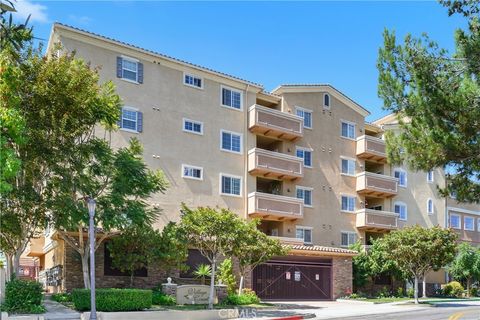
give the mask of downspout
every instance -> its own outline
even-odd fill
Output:
[[[444,200],[445,204],[444,215],[444,224],[445,228],[448,228],[448,196],[446,196]],[[444,178],[445,184],[445,188],[447,188],[448,187],[448,183],[447,178],[445,167],[443,167]],[[449,275],[447,271],[445,271],[445,283],[448,283],[449,281]]]
[[[244,137],[245,135],[243,150],[244,148],[244,188],[243,186],[244,192],[244,215],[245,219],[248,219],[248,192],[247,194],[248,188],[247,184],[248,178],[248,140],[249,136],[248,125],[248,119],[249,107],[247,107],[248,101],[248,90],[251,84],[247,84],[245,89],[244,118]]]

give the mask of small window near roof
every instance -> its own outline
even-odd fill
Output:
[[[221,90],[221,102],[223,106],[239,110],[243,109],[242,108],[242,93],[243,92],[224,87],[222,87]]]
[[[324,94],[324,102],[323,104],[324,108],[329,109],[330,109],[330,98],[329,94],[325,93],[327,94]]]
[[[132,58],[118,56],[117,59],[117,77],[133,82],[138,83],[143,83],[143,64],[137,60]]]
[[[189,74],[185,74],[184,77],[184,84],[190,86],[198,88],[203,88],[203,79],[199,77]]]

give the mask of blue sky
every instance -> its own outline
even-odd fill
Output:
[[[52,23],[57,21],[163,53],[252,81],[263,84],[268,91],[282,83],[330,83],[372,112],[369,121],[386,114],[382,109],[382,102],[377,95],[377,77],[376,62],[378,50],[382,43],[383,28],[394,29],[402,39],[407,32],[416,35],[426,32],[442,46],[450,50],[454,48],[453,35],[456,28],[464,26],[464,20],[458,17],[448,17],[445,9],[436,2],[431,1],[415,2],[374,1],[336,2],[197,2],[119,1],[22,1],[17,2],[19,19],[31,12],[35,35],[40,38],[48,39]]]

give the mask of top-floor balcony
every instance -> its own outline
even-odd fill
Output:
[[[255,104],[249,108],[248,120],[249,130],[254,133],[261,134],[266,136],[284,140],[294,141],[302,137],[303,137],[303,120],[301,117],[274,109],[269,108]]]
[[[367,160],[383,163],[387,161],[385,141],[376,137],[371,136],[367,135],[364,135],[357,138],[356,145],[356,153],[357,157]]]

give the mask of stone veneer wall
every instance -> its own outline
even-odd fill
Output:
[[[352,293],[353,286],[352,265],[352,257],[332,257],[333,289],[333,299],[337,299],[345,296]]]

